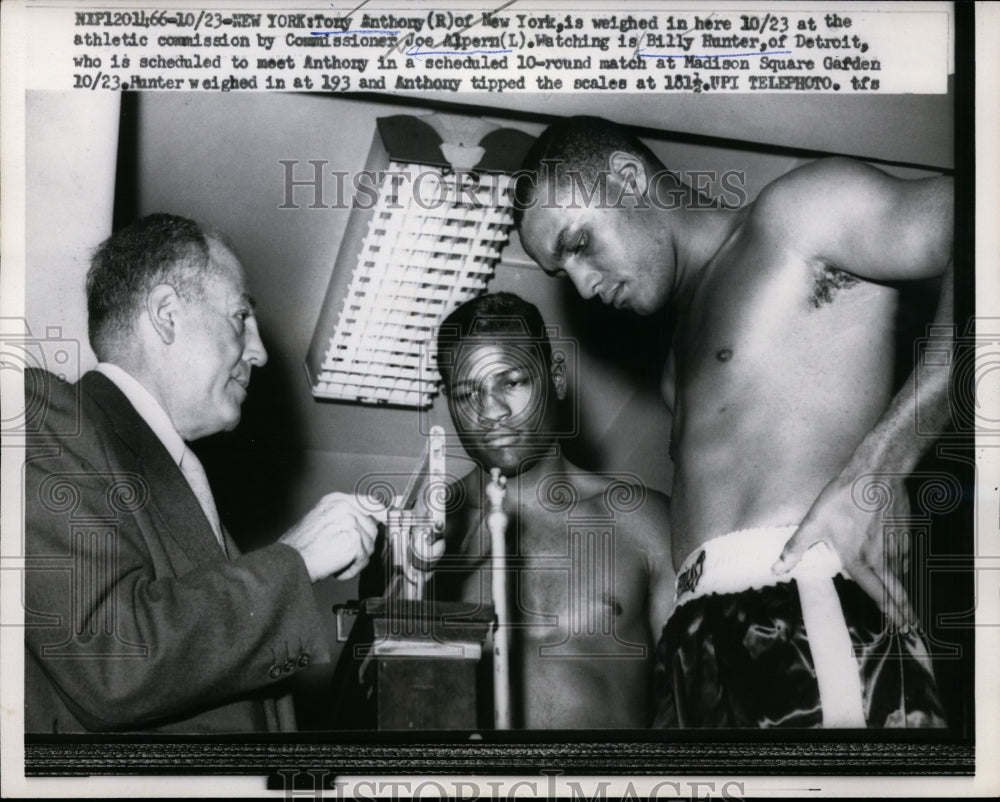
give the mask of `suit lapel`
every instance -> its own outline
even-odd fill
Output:
[[[81,381],[82,388],[104,412],[107,424],[127,450],[132,465],[124,467],[145,478],[150,488],[149,513],[163,539],[172,541],[196,564],[224,562],[226,558],[194,493],[183,474],[161,442],[117,387],[103,374],[93,371],[85,374]]]
[[[226,527],[220,522],[222,532],[223,540],[225,544],[225,552],[229,560],[232,560],[241,555],[241,551]]]

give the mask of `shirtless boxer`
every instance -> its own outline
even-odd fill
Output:
[[[916,435],[915,412],[919,402],[922,426],[942,430],[947,420],[948,367],[922,366],[918,398],[913,375],[893,398],[894,330],[900,282],[939,277],[943,283],[936,323],[951,322],[952,181],[947,177],[905,181],[844,157],[820,160],[791,171],[766,187],[754,202],[737,209],[716,208],[666,169],[646,147],[620,127],[598,118],[571,118],[549,127],[529,154],[516,187],[515,217],[524,248],[548,274],[570,278],[582,296],[647,315],[666,305],[671,313],[672,345],[664,375],[663,396],[673,415],[671,449],[675,469],[671,511],[673,558],[678,571],[677,598],[658,647],[658,725],[693,727],[800,726],[942,726],[943,719],[927,651],[915,628],[905,591],[886,560],[880,514],[853,500],[868,474],[892,473],[894,515],[908,509],[904,480],[934,440]],[[599,204],[578,190],[601,181],[611,202]]]
[[[461,306],[444,321],[438,336],[439,365],[445,382],[450,414],[467,454],[479,466],[463,478],[454,498],[466,500],[447,520],[445,557],[437,564],[431,594],[434,599],[491,603],[489,538],[484,525],[485,489],[494,466],[508,479],[506,500],[511,633],[510,660],[513,726],[529,728],[637,728],[651,725],[653,648],[672,600],[674,577],[669,554],[667,498],[619,477],[585,473],[562,456],[558,444],[558,402],[566,396],[567,380],[564,360],[554,358],[538,309],[513,294],[501,293],[479,297]],[[481,698],[491,698],[488,688],[480,691]]]

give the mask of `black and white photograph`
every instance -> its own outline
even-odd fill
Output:
[[[997,277],[995,97],[997,50],[985,48],[997,9],[974,3],[395,3],[62,4],[26,1],[3,8],[3,333],[3,795],[241,795],[502,798],[554,795],[589,799],[865,795],[991,796],[997,792],[997,464]]]

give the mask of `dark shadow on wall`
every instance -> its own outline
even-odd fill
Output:
[[[628,311],[622,312],[605,306],[595,299],[585,302],[579,302],[570,308],[573,326],[580,334],[583,347],[602,361],[612,364],[627,372],[628,377],[640,385],[658,386],[669,348],[669,334],[667,326],[667,314],[665,310],[646,316],[640,316]]]
[[[604,365],[612,366],[625,385],[635,388],[635,392],[659,394],[660,381],[669,350],[668,318],[665,310],[648,316],[640,316],[627,311],[619,311],[605,306],[597,299],[583,301],[566,281],[563,290],[563,305],[568,321],[568,329],[577,338],[580,350]],[[606,454],[592,433],[603,428],[604,422],[595,422],[588,414],[588,409],[580,408],[580,433],[563,444],[568,459],[582,468],[592,471],[608,470]],[[576,376],[576,382],[582,385],[587,381],[587,376]]]
[[[112,230],[117,231],[133,222],[138,216],[139,167],[138,162],[138,134],[141,92],[122,92],[120,109],[118,149],[116,165],[115,192],[112,225]]]
[[[940,445],[922,460],[907,483],[911,499],[910,560],[904,583],[926,638],[947,722],[956,736],[972,739],[975,731],[975,689],[976,575],[969,556],[975,554],[974,518],[975,510],[975,485],[974,446],[971,438],[957,438],[953,427]]]
[[[272,349],[266,367],[254,369],[240,424],[235,430],[200,440],[192,446],[205,466],[221,518],[243,552],[273,541],[292,525],[298,517],[288,502],[304,471],[303,426],[296,410],[294,388],[301,386],[298,363]],[[268,342],[265,330],[261,336]]]
[[[914,345],[918,339],[927,336],[927,327],[934,319],[940,293],[941,283],[939,278],[912,282],[902,282],[894,286],[899,290],[900,296],[895,323],[895,344],[897,357],[895,361],[894,378],[894,387],[897,392],[908,379],[913,371]]]

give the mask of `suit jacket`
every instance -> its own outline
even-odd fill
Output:
[[[157,731],[197,733],[275,731],[295,728],[286,679],[312,662],[329,660],[329,644],[304,563],[296,551],[280,542],[242,556],[227,533],[228,558],[221,550],[196,496],[168,452],[116,386],[99,372],[88,372],[77,385],[63,383],[44,371],[28,370],[25,379],[26,408],[35,421],[26,454],[25,732]]]

